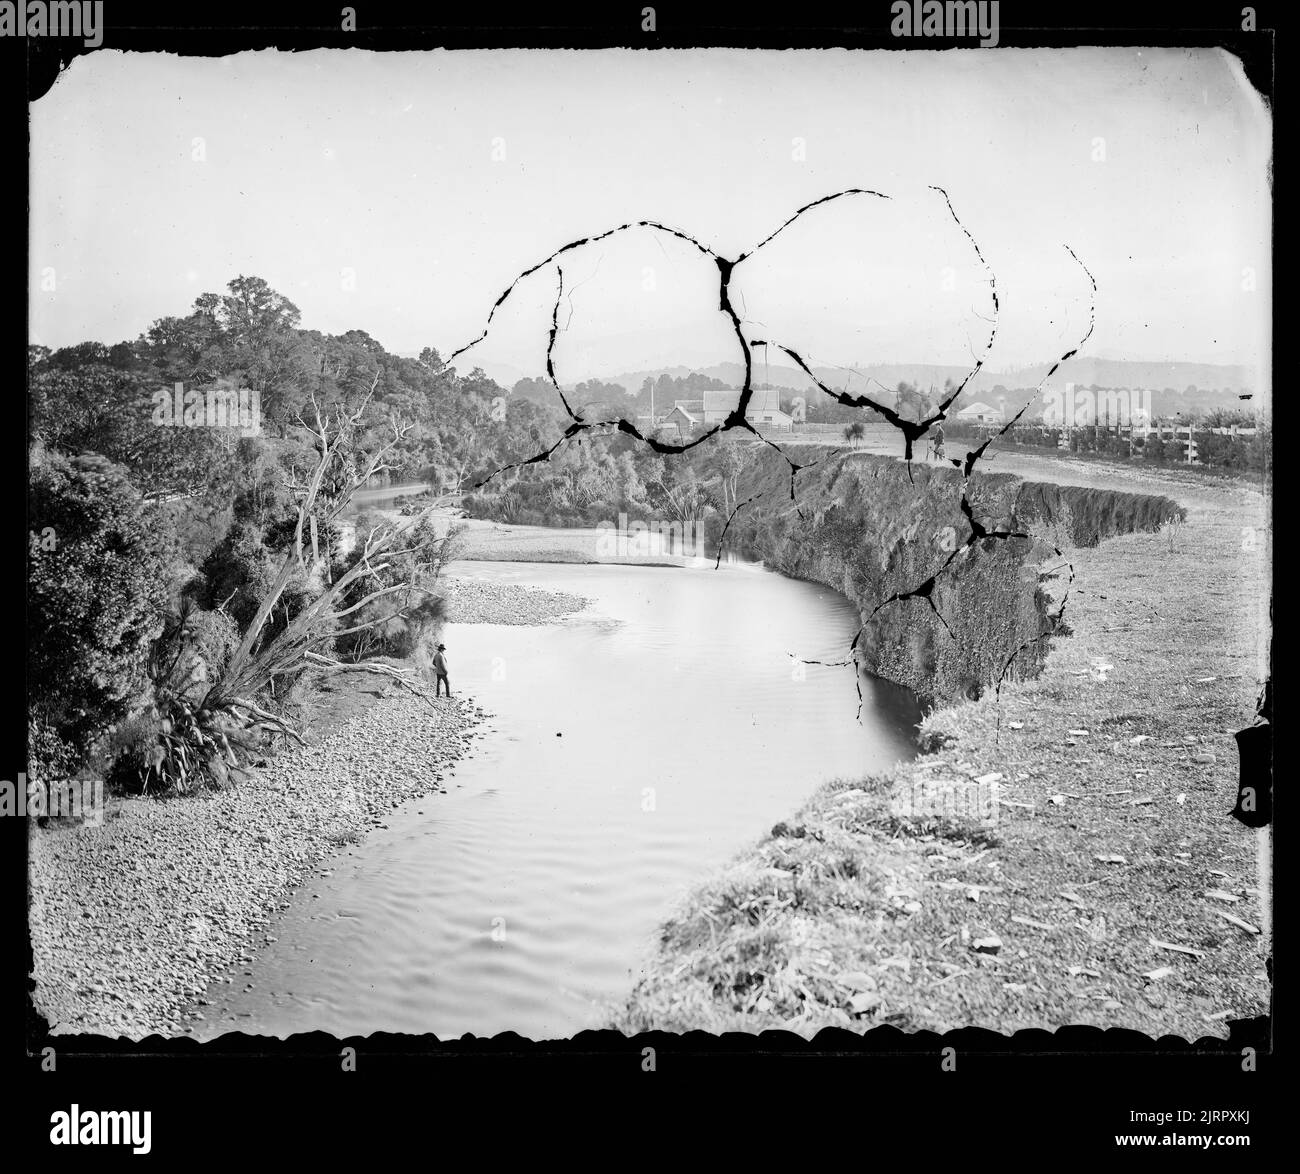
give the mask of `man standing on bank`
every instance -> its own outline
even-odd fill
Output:
[[[445,645],[439,644],[432,661],[432,665],[436,674],[435,696],[440,696],[442,688],[446,687],[447,695],[450,699],[450,691],[447,660],[445,656]]]

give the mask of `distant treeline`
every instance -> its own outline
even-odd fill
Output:
[[[656,380],[646,376],[636,394],[630,394],[622,384],[590,379],[565,389],[565,396],[575,413],[598,404],[611,409],[611,415],[627,418],[650,416],[652,409],[656,419],[661,419],[677,401],[700,401],[705,391],[731,391],[739,400],[740,390],[736,385],[696,372],[681,376],[659,375]],[[801,405],[805,419],[811,422],[842,423],[881,418],[874,411],[845,405],[819,391],[811,391],[755,380],[752,384],[753,389],[778,391],[780,409],[793,416],[797,405]],[[512,396],[547,405],[559,405],[559,396],[553,384],[544,377],[518,379],[511,391]],[[881,400],[893,408],[898,392],[881,392]],[[909,395],[917,398],[915,388],[911,387]]]
[[[1119,429],[1091,425],[1066,429],[1017,422],[1002,435],[997,444],[1031,448],[1051,453],[1090,455],[1119,460],[1133,460],[1160,465],[1186,464],[1187,433],[1181,424],[1177,436],[1169,435],[1171,425],[1165,424],[1163,437],[1153,433],[1132,443]],[[1214,412],[1205,419],[1202,427],[1192,426],[1192,437],[1197,447],[1198,468],[1265,476],[1270,471],[1272,458],[1272,425],[1241,414]],[[1001,427],[954,420],[943,423],[946,438],[980,440]],[[1254,428],[1253,434],[1214,432],[1215,427],[1229,427],[1234,423]]]
[[[382,454],[382,478],[421,477],[441,488],[483,480],[502,465],[531,455],[561,433],[556,410],[510,397],[478,369],[462,377],[428,347],[415,359],[396,356],[362,330],[332,336],[300,327],[299,309],[257,277],[238,277],[223,294],[202,294],[185,317],[162,317],[134,341],[29,349],[28,660],[30,768],[33,776],[67,777],[82,769],[135,788],[218,782],[242,761],[240,749],[291,723],[305,665],[383,655],[410,657],[435,635],[443,610],[434,588],[445,547],[426,526],[371,562],[362,550],[376,520],[360,519],[358,541],[349,546],[339,521],[341,504]],[[197,406],[176,417],[174,404],[204,404],[216,390],[243,406],[244,414],[215,420]]]

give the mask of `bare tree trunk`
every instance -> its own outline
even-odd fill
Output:
[[[302,422],[317,442],[318,459],[307,481],[293,486],[300,495],[293,540],[272,583],[218,681],[209,689],[202,702],[203,708],[242,711],[268,725],[291,732],[284,722],[247,701],[276,677],[309,666],[345,672],[362,666],[347,665],[321,653],[318,648],[340,636],[368,631],[389,616],[338,627],[339,623],[374,601],[400,591],[421,592],[409,582],[375,588],[355,603],[344,606],[349,588],[363,579],[375,578],[392,564],[387,561],[416,549],[402,546],[402,539],[451,498],[441,494],[421,513],[375,529],[367,536],[357,563],[330,583],[268,642],[258,645],[265,625],[295,575],[310,571],[304,546],[304,529],[311,531],[313,560],[318,556],[317,535],[318,518],[327,531],[349,503],[354,492],[374,475],[392,468],[383,459],[406,434],[406,426],[394,426],[394,438],[381,448],[360,469],[350,463],[357,430],[379,375],[356,411],[324,417],[314,394],[315,427]],[[332,496],[324,510],[318,510],[327,473],[342,464],[349,470],[342,491]],[[400,680],[413,691],[420,692],[408,673],[388,665],[377,669]],[[450,529],[439,545],[444,547],[453,536]],[[437,565],[441,567],[445,551],[440,549]]]

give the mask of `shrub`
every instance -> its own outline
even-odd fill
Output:
[[[379,654],[403,659],[437,636],[446,617],[445,599],[433,593],[445,562],[449,556],[455,531],[448,534],[446,542],[439,536],[438,527],[426,518],[411,529],[403,538],[404,550],[386,556],[384,570],[356,580],[345,599],[349,606],[359,603],[378,588],[403,587],[373,599],[349,617],[349,628],[372,624],[360,631],[344,633],[336,642],[336,651],[343,659],[356,661]],[[339,565],[340,574],[356,564],[361,556],[364,542],[360,542]]]
[[[365,631],[341,637],[337,642],[339,656],[355,662],[371,656],[408,657],[437,636],[446,618],[446,602],[441,596],[423,595],[413,602],[402,600],[398,594],[374,602],[357,614],[360,620],[368,621],[378,614],[386,617]]]
[[[240,637],[233,619],[223,612],[201,611],[187,598],[178,612],[167,619],[163,631],[151,649],[148,666],[153,704],[120,724],[105,741],[106,774],[109,784],[128,791],[164,790],[180,792],[225,782],[231,770],[241,765],[236,750],[251,751],[257,740],[243,731],[233,715],[205,710],[201,704],[210,680],[220,675]]]
[[[73,774],[81,758],[76,748],[62,739],[54,729],[42,717],[28,717],[28,754],[27,773],[29,780],[42,783],[52,780],[66,779]]]
[[[1049,522],[1068,519],[1070,541],[1076,546],[1095,546],[1102,540],[1119,534],[1156,531],[1171,518],[1185,516],[1185,510],[1166,496],[1124,493],[1078,486],[1060,486],[1037,482],[1026,482],[1020,487],[1015,504],[1015,515],[1019,524],[1031,529],[1040,519]]]
[[[252,622],[276,575],[278,559],[267,546],[260,528],[250,523],[236,521],[203,563],[199,580],[186,589],[205,610],[226,612],[241,632]],[[262,643],[272,638],[302,609],[316,588],[301,573],[294,578],[281,596],[261,635]]]
[[[46,729],[84,755],[95,738],[127,716],[143,690],[150,644],[162,630],[176,545],[160,511],[146,508],[121,467],[94,453],[70,458],[57,454],[41,454],[31,470],[29,502],[29,564],[27,596],[29,711]]]
[[[1255,436],[1249,438],[1247,444],[1247,466],[1254,471],[1267,474],[1271,471],[1272,441],[1271,425],[1262,422],[1258,428]]]
[[[206,682],[220,675],[239,640],[240,632],[231,616],[223,611],[205,611],[195,607],[192,600],[185,599],[178,613],[169,617],[159,638],[151,649],[149,671],[155,697],[190,694],[202,688]]]
[[[257,750],[257,738],[228,712],[206,708],[189,696],[175,695],[160,699],[157,706],[125,723],[112,737],[114,760],[108,781],[129,790],[182,793],[200,788],[224,785],[232,775],[242,772],[243,761]]]
[[[235,522],[201,565],[203,583],[199,596],[200,602],[211,609],[220,606],[232,616],[241,628],[251,622],[262,598],[270,586],[275,574],[270,554],[263,545],[261,528],[252,523]]]

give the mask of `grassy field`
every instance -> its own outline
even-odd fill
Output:
[[[887,778],[839,781],[822,789],[796,814],[691,895],[663,929],[659,948],[613,1025],[622,1030],[792,1030],[809,1036],[824,1026],[947,1030],[971,1024],[1002,1032],[1082,1023],[1194,1038],[1226,1035],[1228,1020],[1267,1012],[1270,926],[1267,836],[1229,818],[1238,792],[1235,730],[1252,723],[1267,664],[1269,534],[1265,497],[1247,485],[1009,454],[994,467],[1035,479],[1166,494],[1188,508],[1189,520],[1162,531],[1117,537],[1085,551],[1066,551],[1075,569],[1065,613],[1074,635],[1058,641],[1041,676],[930,715],[921,729],[925,753]],[[896,797],[918,778],[971,779],[1000,774],[997,824],[963,824],[899,817]]]

